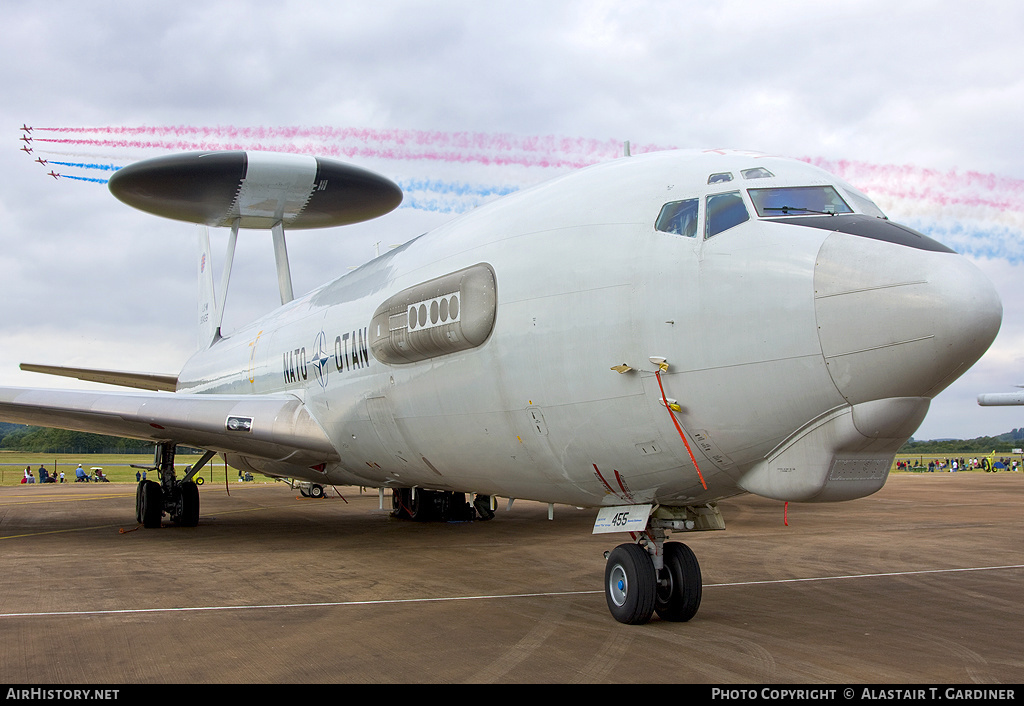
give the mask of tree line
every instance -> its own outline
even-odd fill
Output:
[[[1012,431],[996,436],[985,436],[967,440],[948,439],[924,441],[917,441],[912,438],[898,451],[902,454],[947,454],[958,453],[987,454],[993,451],[1006,454],[1011,452],[1013,448],[1019,448],[1024,447],[1024,429],[1013,429]]]
[[[153,442],[149,441],[57,429],[6,423],[0,423],[0,449],[36,453],[75,453],[79,454],[98,453],[150,453],[153,448]]]

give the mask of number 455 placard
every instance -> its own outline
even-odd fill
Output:
[[[646,529],[647,521],[653,507],[652,503],[643,505],[603,507],[599,512],[593,530],[593,534],[620,532],[642,532]]]

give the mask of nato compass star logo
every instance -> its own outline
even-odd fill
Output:
[[[328,374],[329,368],[328,363],[330,359],[327,346],[325,333],[322,330],[318,335],[313,347],[312,358],[312,363],[316,379],[322,388],[326,388],[328,380]]]

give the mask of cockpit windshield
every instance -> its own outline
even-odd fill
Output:
[[[699,200],[697,198],[666,203],[663,207],[656,222],[656,230],[671,233],[688,237],[695,237],[697,230],[698,208]]]
[[[805,215],[831,215],[854,212],[833,186],[807,186],[805,187],[788,187],[749,189],[749,194],[757,212],[760,217],[800,216]]]

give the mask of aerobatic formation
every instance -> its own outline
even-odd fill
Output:
[[[200,524],[199,494],[192,476],[217,453],[235,468],[323,485],[357,484],[390,492],[396,518],[491,519],[499,496],[596,508],[595,533],[629,533],[631,539],[608,552],[603,585],[609,611],[623,623],[691,619],[701,603],[701,573],[695,553],[671,536],[726,528],[718,501],[745,492],[783,501],[828,502],[862,498],[882,488],[897,449],[917,430],[933,398],[982,356],[1000,328],[1002,307],[994,288],[973,263],[939,241],[890,220],[866,192],[806,161],[729,150],[645,150],[625,156],[603,143],[409,133],[294,132],[272,136],[296,148],[266,152],[268,135],[220,129],[221,150],[194,143],[212,137],[182,128],[144,128],[154,134],[93,131],[89,145],[73,130],[33,129],[33,145],[143,150],[160,136],[162,149],[200,148],[131,162],[110,174],[109,191],[124,203],[159,216],[231,229],[222,277],[226,283],[239,230],[254,228],[272,231],[281,307],[233,332],[222,331],[224,291],[216,292],[208,235],[201,236],[198,251],[200,348],[176,376],[27,365],[34,370],[156,391],[110,392],[0,388],[0,419],[148,439],[157,444],[157,479],[138,484],[135,516],[145,527]],[[511,169],[556,170],[556,178],[498,197],[302,296],[293,295],[285,241],[287,229],[341,226],[389,213],[403,202],[402,184],[314,149],[317,140],[341,153],[393,149],[398,163],[459,159]],[[173,457],[178,444],[207,450],[199,464],[178,478]]]

